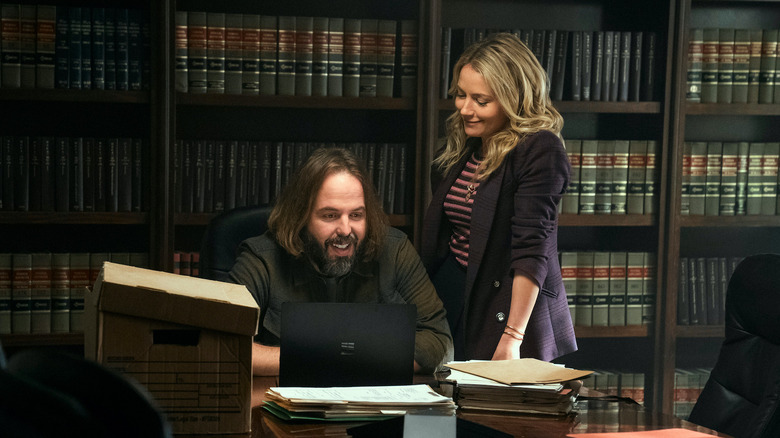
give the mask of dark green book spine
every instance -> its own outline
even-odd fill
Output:
[[[647,142],[646,140],[629,140],[629,155],[628,162],[626,214],[644,214],[644,208],[645,174]]]
[[[361,43],[361,19],[345,19],[344,24],[344,52],[343,85],[343,95],[347,97],[358,97],[360,93]]]
[[[582,140],[582,147],[580,177],[580,191],[579,214],[595,214],[596,192],[596,178],[597,164],[598,140]]]
[[[227,94],[242,94],[243,74],[243,18],[242,14],[233,13],[225,14],[225,29],[224,33],[225,37],[224,84],[224,92]]]
[[[295,52],[296,48],[295,33],[296,17],[292,16],[278,16],[278,64],[277,91],[279,95],[286,95],[290,96],[295,95]]]
[[[747,103],[748,99],[748,93],[750,66],[750,30],[746,29],[736,29],[734,35],[734,48],[732,102],[735,103]]]
[[[713,103],[717,102],[718,92],[718,68],[719,30],[716,28],[704,28],[703,33],[702,58],[702,80],[701,103]]]
[[[187,21],[188,15],[187,11],[176,11],[175,16],[175,49],[174,53],[175,87],[176,91],[181,92],[188,92],[188,52]]]
[[[691,142],[691,164],[690,169],[691,174],[689,188],[690,210],[690,215],[705,215],[706,183],[707,142]]]
[[[734,54],[735,32],[734,28],[719,28],[718,58],[717,103],[732,103],[733,99]]]
[[[749,150],[750,143],[746,142],[739,142],[738,146],[736,190],[735,209],[735,215],[746,215],[747,191],[748,172]]]
[[[776,142],[767,142],[764,146],[764,152],[762,160],[762,179],[761,202],[761,215],[776,215],[778,172],[778,156],[780,153],[780,143]]]
[[[611,203],[613,176],[613,170],[615,141],[611,140],[598,140],[597,148],[596,179],[595,214],[611,214]]]
[[[611,214],[627,214],[627,193],[629,158],[629,152],[630,142],[627,140],[616,140],[614,143],[614,149],[612,173],[611,194]]]
[[[261,42],[261,17],[257,14],[243,14],[241,28],[241,65],[240,94],[255,95],[259,94],[260,88],[260,80],[261,58],[260,52]],[[274,66],[275,64],[275,43],[274,45]]]
[[[774,94],[778,37],[778,29],[764,29],[762,35],[762,39],[761,62],[759,76],[759,98],[758,102],[764,104],[774,102]]]
[[[313,42],[313,17],[309,17],[297,16],[295,20],[295,95],[300,96],[312,96],[312,90]]]
[[[207,83],[207,21],[205,12],[189,11],[187,20],[188,38],[188,91],[191,93],[206,93]]]
[[[719,215],[724,216],[731,216],[735,215],[736,207],[737,179],[738,163],[738,152],[739,144],[735,142],[723,142],[720,192]]]
[[[328,45],[328,61],[327,84],[327,95],[335,97],[343,96],[344,53],[344,18],[329,18]]]
[[[689,32],[686,85],[687,85],[686,96],[687,101],[696,103],[701,102],[702,72],[703,40],[703,28],[691,28]]]
[[[416,97],[417,93],[418,59],[418,40],[417,21],[413,20],[401,20],[400,43],[400,93],[401,97]]]
[[[705,215],[716,216],[719,214],[720,206],[721,172],[722,160],[722,142],[716,142],[712,141],[707,143],[706,171],[705,194]]]
[[[758,103],[759,97],[759,88],[760,74],[762,55],[762,49],[763,29],[749,29],[750,39],[749,67],[748,80],[748,103]]]
[[[377,50],[378,20],[374,19],[361,19],[361,26],[360,51],[360,62],[359,97],[377,97]]]
[[[747,189],[746,214],[751,215],[756,215],[761,214],[762,192],[762,188],[763,180],[762,175],[763,169],[762,162],[764,151],[764,143],[758,142],[750,142],[747,170]]]
[[[627,253],[622,251],[610,251],[609,272],[609,326],[626,326],[626,292],[627,270]]]
[[[314,17],[313,22],[313,38],[312,61],[312,96],[328,96],[328,39],[329,17]]]
[[[277,78],[279,70],[278,55],[278,49],[279,37],[277,20],[277,16],[267,15],[260,15],[260,35],[259,88],[259,95],[273,95],[277,94]]]
[[[225,82],[226,40],[225,13],[215,12],[207,12],[207,83],[206,93],[225,94]]]
[[[376,70],[377,78],[376,95],[379,97],[393,97],[394,91],[395,64],[396,52],[396,21],[392,20],[379,20],[378,24],[377,41],[377,65]]]

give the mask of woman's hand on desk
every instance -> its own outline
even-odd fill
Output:
[[[491,360],[500,360],[519,359],[520,355],[519,351],[522,341],[514,338],[506,334],[503,334],[500,339],[493,356]]]

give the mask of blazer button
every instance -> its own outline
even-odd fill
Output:
[[[506,315],[502,312],[498,312],[496,315],[496,319],[498,322],[502,322],[505,321],[506,317]]]
[[[493,286],[496,288],[500,287],[500,281],[497,280],[493,282]]]

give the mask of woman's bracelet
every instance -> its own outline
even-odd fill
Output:
[[[507,330],[503,330],[505,331],[503,333],[508,335],[513,338],[520,341],[523,341],[524,337],[523,335]]]
[[[512,326],[507,324],[505,327],[510,330],[516,333],[522,337],[524,337],[525,333]]]

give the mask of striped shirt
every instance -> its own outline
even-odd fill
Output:
[[[482,160],[473,153],[444,199],[443,210],[451,225],[452,231],[449,247],[458,262],[465,268],[468,264],[470,229],[472,207],[479,184],[474,177],[475,172]]]

